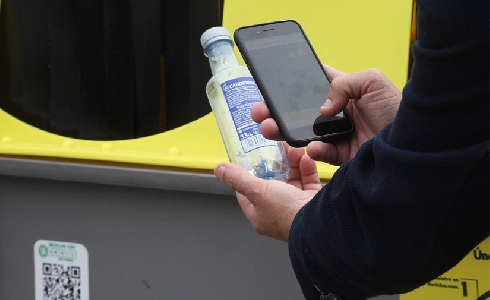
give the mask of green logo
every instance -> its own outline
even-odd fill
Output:
[[[61,261],[72,261],[76,260],[78,256],[76,249],[74,245],[53,243],[50,243],[46,245],[40,245],[38,249],[39,255],[43,258],[51,257],[56,258]]]
[[[39,255],[44,258],[48,256],[48,248],[44,245],[40,245],[38,251],[39,251]]]

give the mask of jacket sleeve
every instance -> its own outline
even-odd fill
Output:
[[[357,300],[383,294],[396,294],[408,292],[443,273],[459,262],[470,250],[489,235],[489,59],[488,0],[480,0],[469,3],[463,0],[418,0],[418,39],[413,48],[415,59],[412,75],[403,92],[403,98],[396,118],[374,138],[362,145],[355,157],[340,167],[330,182],[306,205],[299,211],[292,224],[289,239],[289,253],[294,270],[306,299],[319,299],[322,294],[335,293],[345,300]]]

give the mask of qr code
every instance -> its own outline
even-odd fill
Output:
[[[77,300],[81,299],[81,292],[80,267],[74,266],[66,266],[59,264],[43,263],[42,267],[43,279],[43,300]]]

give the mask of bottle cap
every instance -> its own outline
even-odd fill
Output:
[[[201,36],[200,41],[203,48],[204,49],[212,43],[219,40],[227,40],[232,41],[229,31],[226,28],[222,27],[212,27],[204,32]]]

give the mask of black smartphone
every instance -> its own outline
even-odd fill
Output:
[[[312,141],[330,141],[348,135],[354,131],[354,123],[346,110],[332,117],[325,117],[321,115],[319,110],[326,100],[330,89],[330,80],[299,23],[293,20],[287,20],[241,27],[234,32],[234,40],[246,63],[274,119],[278,125],[281,133],[289,145],[297,147],[305,146]]]

